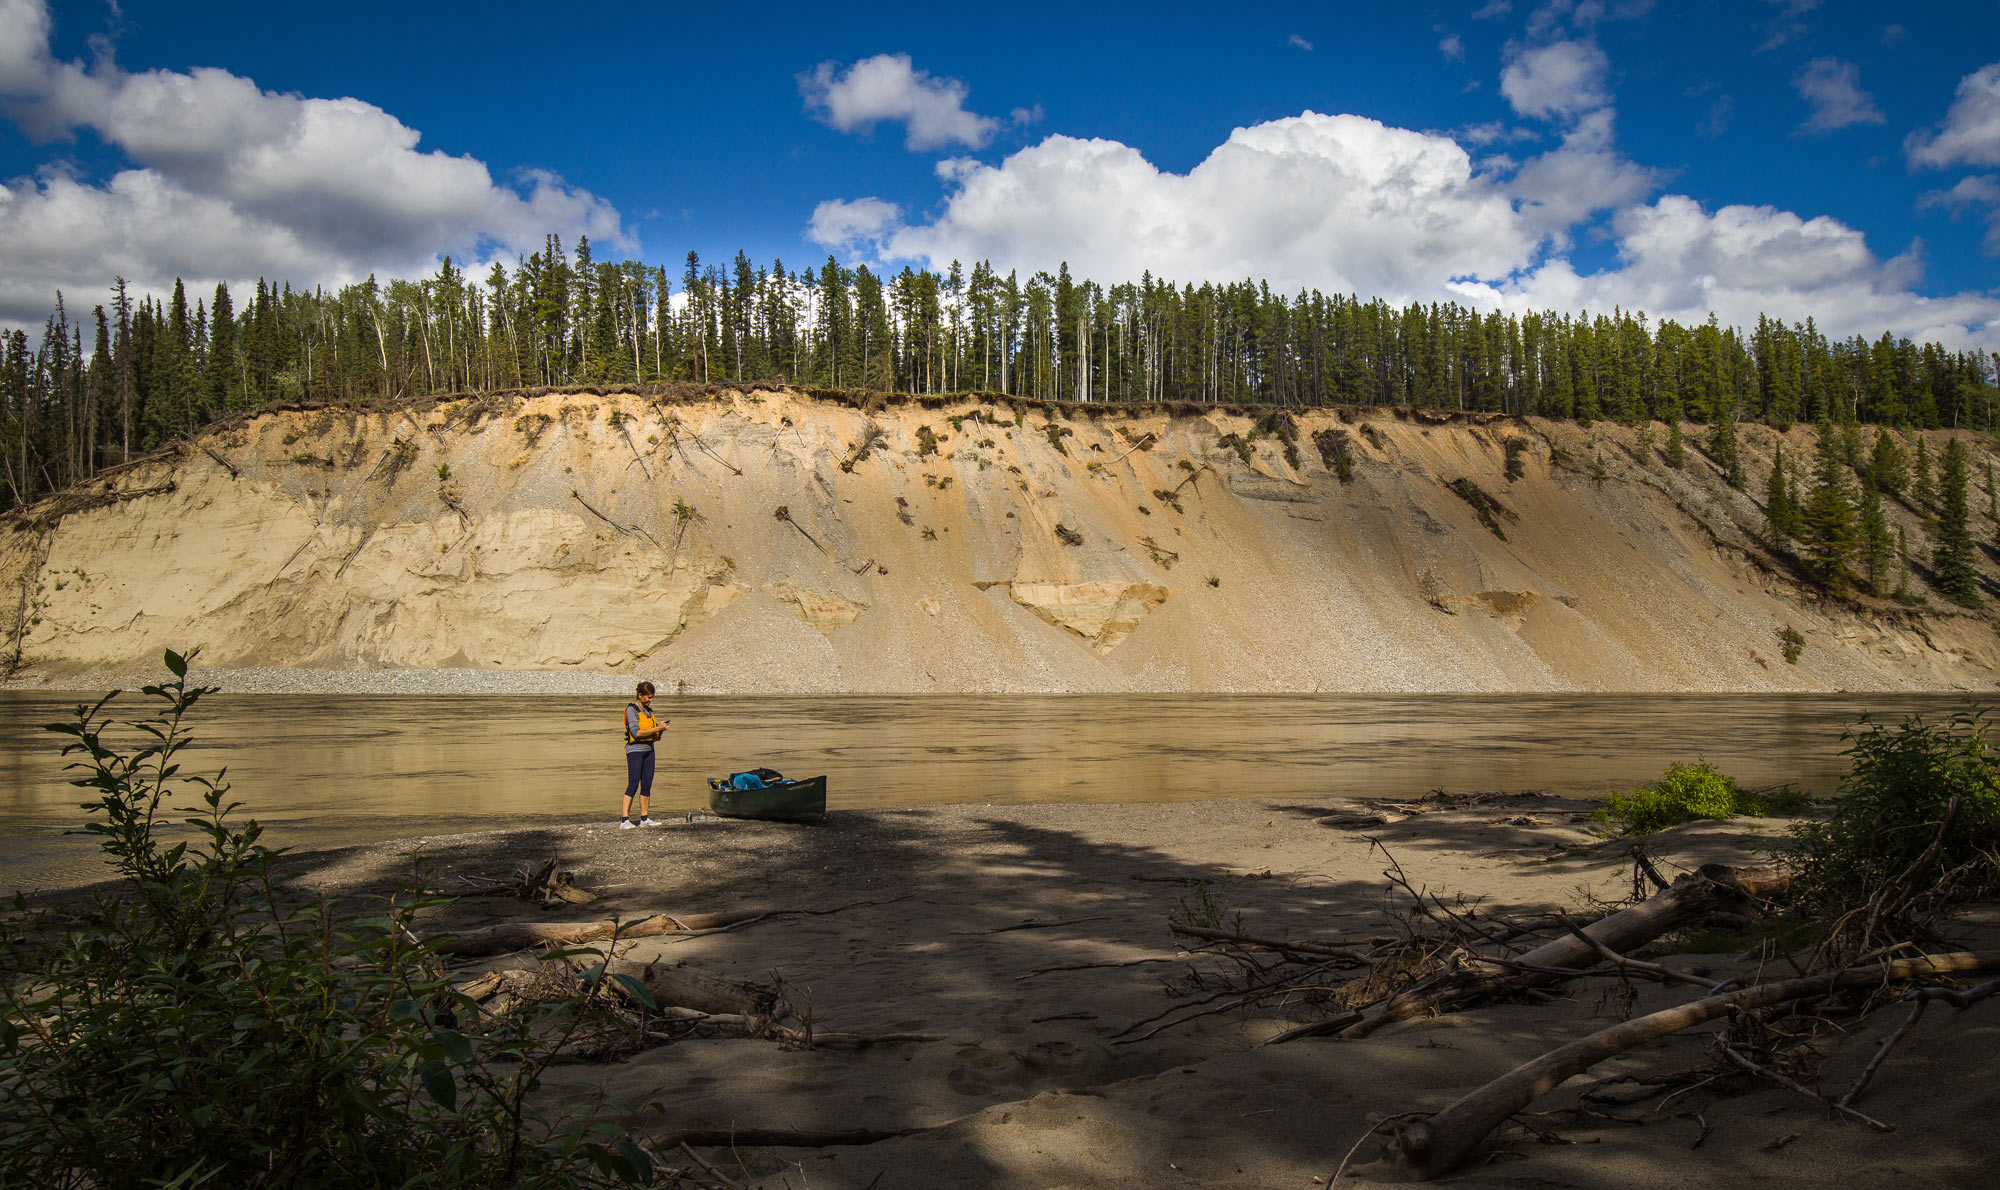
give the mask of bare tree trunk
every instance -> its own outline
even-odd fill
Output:
[[[1424,980],[1368,1010],[1363,1018],[1340,1032],[1342,1036],[1363,1037],[1393,1022],[1445,1011],[1469,1001],[1558,980],[1548,969],[1579,970],[1595,965],[1603,955],[1584,938],[1567,933],[1535,949],[1500,964],[1479,956]],[[1586,928],[1582,933],[1613,952],[1624,953],[1687,922],[1719,910],[1743,906],[1782,887],[1788,880],[1769,870],[1739,872],[1721,865],[1709,865],[1678,877],[1670,887],[1642,903],[1602,919]]]
[[[1855,968],[1830,974],[1766,984],[1704,999],[1624,1022],[1556,1049],[1495,1079],[1425,1120],[1400,1125],[1377,1161],[1353,1170],[1356,1175],[1403,1181],[1427,1181],[1456,1170],[1492,1129],[1568,1079],[1606,1059],[1644,1043],[1738,1011],[1888,982],[2000,968],[2000,953],[1962,952]]]

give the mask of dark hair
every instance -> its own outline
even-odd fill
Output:
[[[650,681],[640,681],[637,685],[637,694],[642,695],[650,695],[655,693],[655,685]]]

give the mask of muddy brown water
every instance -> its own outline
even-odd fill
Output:
[[[708,775],[764,765],[794,776],[828,775],[831,809],[956,803],[1153,802],[1233,797],[1416,796],[1430,790],[1529,790],[1582,795],[1624,788],[1656,776],[1670,762],[1705,758],[1751,787],[1791,783],[1816,793],[1834,790],[1845,770],[1842,734],[1869,712],[1879,721],[1946,715],[1971,705],[1967,696],[1941,695],[1515,695],[682,697],[659,704],[673,721],[659,760],[655,813],[702,810]],[[205,698],[191,722],[195,743],[181,755],[187,772],[209,772],[226,765],[233,792],[275,845],[315,848],[426,834],[614,819],[624,782],[619,699],[585,696],[221,695]],[[65,783],[59,739],[40,725],[70,717],[76,697],[0,692],[0,891],[75,883],[105,876],[92,836],[81,834],[83,792]],[[126,694],[112,708],[138,714],[142,698]]]

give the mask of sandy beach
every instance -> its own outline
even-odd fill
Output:
[[[1304,1003],[1217,1012],[1156,1033],[1135,1024],[1222,991],[1241,966],[1169,932],[1170,915],[1211,909],[1245,935],[1340,942],[1395,934],[1410,903],[1382,874],[1391,857],[1414,885],[1491,910],[1581,909],[1631,893],[1629,846],[1587,821],[1589,804],[1544,796],[1444,795],[1403,803],[1401,821],[1355,827],[1355,815],[1382,809],[1344,799],[1211,801],[1169,805],[953,807],[836,812],[820,827],[672,817],[660,829],[624,831],[601,825],[437,837],[296,857],[309,884],[346,895],[381,889],[422,860],[433,888],[475,888],[552,858],[601,901],[545,910],[502,896],[464,896],[436,913],[430,927],[462,931],[505,920],[572,920],[763,909],[804,911],[721,931],[634,939],[627,954],[734,980],[781,981],[819,1033],[924,1035],[928,1040],[802,1048],[764,1039],[690,1039],[551,1070],[544,1094],[568,1106],[594,1105],[639,1135],[781,1131],[903,1133],[866,1143],[792,1147],[706,1145],[697,1151],[736,1182],[776,1188],[1325,1186],[1369,1126],[1368,1115],[1435,1110],[1518,1063],[1620,1018],[1690,998],[1689,990],[1635,983],[1636,1002],[1621,1007],[1616,978],[1577,979],[1548,1003],[1499,1006],[1393,1026],[1363,1040],[1308,1038],[1258,1049],[1258,1043],[1326,1011]],[[1483,1187],[1814,1186],[1855,1179],[1907,1186],[1989,1186],[2000,1174],[2000,1149],[1991,1136],[1990,1056],[2000,1041],[2000,1006],[1931,1014],[1884,1065],[1859,1106],[1896,1129],[1884,1134],[1839,1121],[1803,1095],[1728,1075],[1662,1099],[1574,1114],[1575,1085],[1543,1098],[1528,1118],[1541,1139],[1508,1125],[1452,1184]],[[1681,828],[1650,838],[1650,851],[1669,874],[1707,862],[1754,863],[1785,822],[1743,819]],[[1633,1050],[1575,1081],[1678,1072],[1707,1064],[1712,1025]],[[1827,1086],[1843,1087],[1906,1014],[1892,1006],[1844,1036],[1823,1039]],[[1720,978],[1756,974],[1757,961],[1726,953],[1666,956],[1668,965]],[[1964,943],[1993,945],[1995,920],[1973,916]],[[524,963],[515,956],[472,962],[466,974]]]

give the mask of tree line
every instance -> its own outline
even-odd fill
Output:
[[[680,273],[635,261],[598,261],[585,238],[570,248],[551,235],[540,249],[474,279],[447,257],[433,276],[305,290],[259,281],[250,293],[190,293],[177,280],[169,297],[134,296],[122,277],[80,318],[60,293],[37,344],[16,329],[0,348],[0,508],[27,503],[234,412],[299,401],[355,402],[451,392],[672,380],[762,382],[907,393],[990,392],[1054,401],[1394,406],[1504,412],[1586,420],[1863,424],[1994,429],[2000,354],[1951,350],[1890,335],[1830,339],[1814,326],[1760,317],[1754,329],[1648,320],[1643,312],[1490,314],[1454,303],[1394,305],[1305,289],[1289,296],[1261,282],[1178,284],[1151,275],[1107,286],[1059,271],[1001,274],[988,263],[886,274],[828,259],[815,270],[755,265],[740,251],[726,269],[688,254]]]

